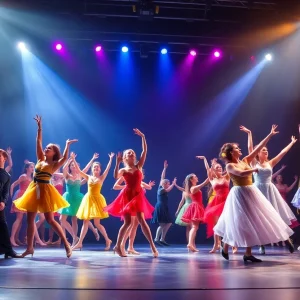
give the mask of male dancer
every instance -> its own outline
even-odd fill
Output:
[[[12,248],[10,241],[9,230],[6,221],[5,214],[4,210],[8,199],[9,191],[10,179],[10,175],[5,171],[4,167],[5,163],[8,158],[8,153],[2,149],[0,149],[0,254],[4,254],[6,258],[12,257],[13,258],[21,258],[22,256],[17,254]]]

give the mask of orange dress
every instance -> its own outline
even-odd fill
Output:
[[[29,185],[24,194],[19,198],[14,201],[16,208],[23,211],[40,213],[55,212],[62,208],[69,206],[69,203],[62,197],[54,186],[50,182],[53,172],[51,165],[44,165],[42,161],[39,160],[35,166],[34,179]]]

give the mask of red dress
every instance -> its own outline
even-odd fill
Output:
[[[19,190],[17,194],[15,196],[13,200],[20,198],[25,192],[31,181],[32,180],[25,180],[19,183]],[[26,211],[22,211],[16,208],[16,207],[12,201],[11,211],[9,212],[14,213],[20,212],[22,213],[26,213]]]
[[[104,211],[108,212],[111,215],[117,217],[122,217],[126,214],[130,214],[132,216],[136,216],[136,212],[143,212],[146,219],[151,219],[154,208],[149,202],[145,196],[145,192],[141,186],[142,178],[142,172],[138,169],[133,172],[124,172],[123,177],[125,181],[125,188],[120,192],[118,196],[111,204],[104,208]]]
[[[207,238],[211,237],[214,233],[213,228],[215,225],[216,221],[221,215],[222,214],[225,203],[227,196],[229,193],[229,182],[224,180],[224,182],[222,183],[216,183],[213,187],[216,194],[214,198],[212,200],[207,206],[205,210],[204,217],[204,222],[207,223]]]
[[[189,223],[192,221],[199,222],[203,222],[204,214],[204,207],[202,201],[202,193],[199,189],[199,191],[195,193],[190,195],[192,202],[188,207],[184,213],[181,219],[181,221],[186,222],[184,223]]]

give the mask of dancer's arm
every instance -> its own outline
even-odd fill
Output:
[[[142,151],[140,159],[137,165],[138,168],[141,169],[142,169],[143,166],[145,162],[147,154],[147,145],[146,141],[145,136],[142,132],[137,129],[134,129],[134,133],[141,137],[142,139]]]
[[[11,198],[13,196],[13,192],[14,188],[22,182],[26,180],[26,174],[22,174],[18,179],[19,180],[17,180],[11,184],[10,189],[10,194]]]
[[[42,120],[41,116],[35,115],[37,116],[33,119],[37,122],[38,127],[36,141],[36,151],[37,159],[41,161],[44,161],[44,155],[42,147]]]
[[[9,146],[6,150],[6,151],[8,155],[8,160],[7,158],[8,165],[5,169],[6,172],[10,172],[11,168],[12,170],[13,163],[11,154],[12,152],[12,150]]]
[[[251,130],[250,130],[243,126],[240,126],[240,130],[245,132],[246,134],[247,132],[248,138],[248,153],[250,154],[253,150],[253,141],[252,134]]]
[[[155,181],[150,181],[148,184],[144,182],[141,183],[142,187],[146,189],[147,190],[152,190],[152,188],[155,184]]]
[[[185,192],[183,192],[182,195],[182,197],[177,209],[176,214],[175,212],[175,216],[177,216],[182,206],[184,205],[185,201]]]
[[[213,173],[212,169],[209,165],[207,160],[205,156],[196,156],[196,158],[201,159],[203,159],[204,163],[207,173],[207,175],[210,181],[214,180],[213,179]]]
[[[84,173],[87,173],[95,160],[99,157],[99,154],[98,153],[94,153],[94,154],[92,158],[89,162],[82,170]]]
[[[295,179],[291,186],[287,187],[286,191],[287,193],[291,191],[295,186],[296,185],[298,180],[298,176],[294,176],[294,180]]]
[[[275,157],[269,161],[270,166],[273,168],[287,153],[297,141],[298,140],[294,137],[296,136],[292,136],[291,138],[291,142]]]
[[[276,131],[277,127],[277,125],[272,125],[271,132],[267,135],[265,139],[263,139],[253,151],[247,156],[243,158],[243,161],[250,165],[253,160],[259,152],[267,143],[270,139],[271,137],[279,133],[280,132]]]
[[[7,181],[4,185],[2,190],[2,194],[0,196],[0,211],[2,211],[5,207],[8,200],[9,194],[10,177],[10,175]]]
[[[165,160],[164,163],[164,167],[161,175],[161,179],[160,182],[165,179],[166,174],[166,170],[168,166],[167,160]]]
[[[62,166],[64,165],[67,160],[69,155],[69,151],[70,145],[78,141],[77,139],[73,139],[73,140],[68,139],[66,142],[66,145],[64,150],[63,155],[56,163],[55,161],[53,168],[54,172]]]
[[[178,190],[179,190],[183,192],[185,192],[185,189],[182,187],[176,184],[178,183],[176,181],[175,186]]]
[[[112,161],[113,158],[115,154],[114,153],[110,153],[109,155],[108,153],[109,159],[109,161],[104,172],[103,173],[100,177],[102,182],[104,182],[104,181],[106,178],[111,167]]]
[[[71,176],[68,171],[69,170],[69,166],[73,160],[74,158],[75,160],[76,154],[73,152],[71,152],[70,156],[66,163],[64,164],[63,169],[63,175],[65,179],[69,179],[67,178]]]
[[[81,179],[80,185],[84,185],[87,181],[86,179]]]
[[[272,180],[276,178],[286,167],[286,165],[282,165],[280,169],[272,175]]]
[[[123,159],[122,157],[122,153],[120,152],[119,151],[116,157],[116,164],[114,170],[114,178],[117,179],[123,176],[123,174],[125,170],[124,168],[120,169],[119,168],[120,165]]]
[[[202,188],[210,182],[209,178],[207,178],[204,182],[198,185],[194,186],[192,186],[190,191],[191,191],[192,194],[196,193],[198,191],[202,189],[200,188]]]
[[[258,168],[249,169],[247,170],[241,169],[237,167],[233,164],[232,163],[228,163],[226,166],[226,168],[227,172],[237,176],[244,177],[248,176],[253,173],[256,172],[258,172]]]
[[[124,182],[124,178],[122,177],[120,177],[115,183],[113,187],[114,190],[121,190],[126,186],[122,184]]]
[[[172,184],[166,189],[165,190],[166,192],[170,192],[172,190],[176,183],[177,179],[178,178],[174,178]]]
[[[79,175],[88,181],[89,175],[81,171],[76,160],[74,158],[73,162],[74,160],[74,163],[76,170],[81,174]]]

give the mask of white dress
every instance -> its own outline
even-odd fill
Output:
[[[250,247],[258,245],[263,245],[287,240],[293,233],[289,226],[285,223],[270,203],[256,186],[252,184],[252,175],[245,177],[237,176],[229,173],[234,186],[231,189],[227,197],[223,212],[214,228],[214,233],[224,238],[223,242],[235,247]],[[245,170],[249,169],[251,167],[247,167]]]
[[[298,209],[300,209],[300,186],[299,186],[297,191],[293,198],[293,199],[291,203],[292,205]]]
[[[258,169],[258,173],[254,173],[254,183],[272,205],[281,217],[286,224],[293,227],[299,225],[296,217],[286,202],[282,197],[275,185],[271,182],[272,176],[272,168],[268,163],[266,167],[263,167],[259,164],[255,165]]]

